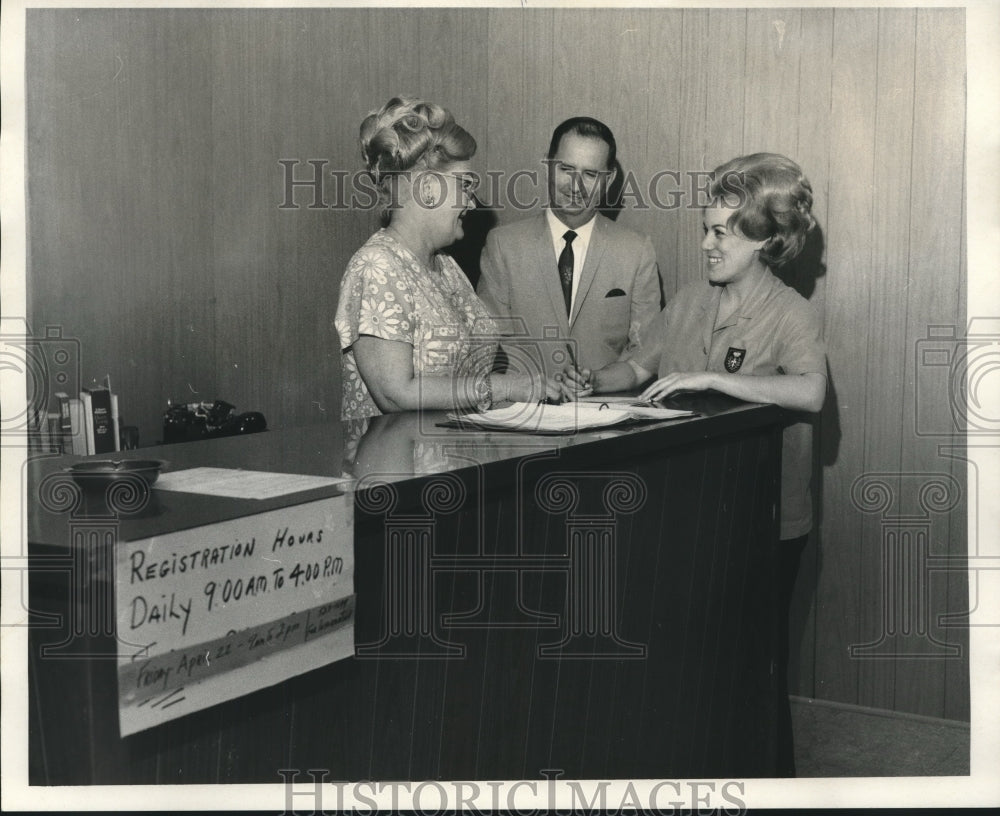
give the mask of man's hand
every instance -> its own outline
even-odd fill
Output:
[[[589,396],[594,392],[591,370],[586,368],[578,369],[574,366],[570,366],[555,375],[555,380],[559,383],[562,397],[564,401],[574,401],[582,397]]]

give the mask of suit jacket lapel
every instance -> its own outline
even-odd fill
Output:
[[[548,293],[552,306],[552,310],[564,335],[569,333],[569,325],[558,270],[558,261],[554,254],[552,238],[544,211],[538,221],[539,227],[535,268],[539,270],[545,289]]]
[[[598,213],[595,217],[594,225],[579,283],[574,301],[571,318],[569,322],[570,326],[574,323],[593,283],[607,244],[603,217]]]

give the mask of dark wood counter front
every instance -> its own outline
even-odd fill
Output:
[[[771,669],[777,609],[773,590],[782,412],[772,406],[750,406],[719,400],[696,403],[706,415],[668,423],[555,437],[445,430],[435,426],[435,414],[382,417],[363,427],[327,425],[145,450],[141,456],[168,459],[171,471],[201,465],[341,476],[346,464],[355,477],[356,655],[272,687],[124,738],[118,736],[114,639],[101,628],[113,619],[108,552],[115,540],[83,546],[68,534],[74,512],[38,499],[39,489],[72,458],[48,457],[29,467],[32,612],[31,653],[30,771],[32,784],[195,783],[278,783],[280,769],[328,769],[328,779],[540,779],[544,770],[589,779],[769,776],[774,772],[775,682]],[[153,491],[154,501],[139,514],[115,518],[114,539],[132,540],[331,495],[333,488],[262,502]]]

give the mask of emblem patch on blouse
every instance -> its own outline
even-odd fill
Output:
[[[745,358],[746,353],[746,349],[733,347],[729,347],[724,363],[725,368],[728,373],[736,373],[741,367]]]

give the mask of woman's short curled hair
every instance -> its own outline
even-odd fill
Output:
[[[816,223],[811,213],[813,198],[811,185],[797,163],[782,155],[770,153],[756,153],[733,159],[716,168],[708,191],[713,204],[736,209],[727,224],[749,239],[755,241],[766,241],[760,252],[761,260],[772,267],[779,267],[795,258],[802,250],[808,233]]]
[[[394,97],[379,110],[371,112],[363,121],[360,128],[360,142],[363,159],[377,186],[384,195],[388,181],[394,175],[413,170],[435,170],[456,162],[468,160],[475,154],[477,147],[475,139],[464,129],[456,123],[451,113],[441,106],[417,98]]]

